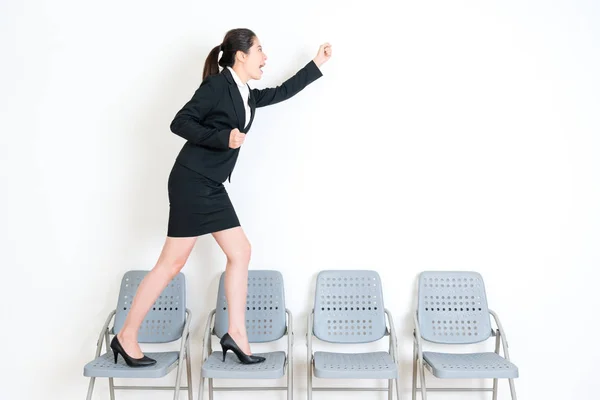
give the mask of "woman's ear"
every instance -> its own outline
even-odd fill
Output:
[[[247,54],[240,50],[236,51],[236,60],[242,63],[244,63],[247,57]]]

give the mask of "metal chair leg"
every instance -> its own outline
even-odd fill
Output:
[[[413,346],[413,369],[412,374],[413,372],[412,381],[412,400],[416,400],[417,376],[417,348],[415,343]]]
[[[420,363],[420,374],[421,386],[421,390],[422,400],[427,400],[426,388],[425,375],[425,369],[423,364],[423,360],[421,359],[419,363]]]
[[[308,400],[312,400],[312,377],[313,371],[312,364],[313,362],[312,357],[308,360],[307,375],[307,398]]]
[[[493,380],[493,400],[497,400],[498,392],[498,380],[499,379],[495,378]]]
[[[209,396],[209,400],[214,400],[214,395],[213,382],[213,378],[208,378],[208,384]]]
[[[203,400],[204,396],[204,387],[205,379],[201,374],[200,379],[200,383],[199,387],[198,400]]]
[[[388,400],[393,400],[393,395],[392,397],[393,389],[393,381],[392,379],[388,379]]]
[[[109,386],[110,398],[111,400],[115,400],[114,383],[114,382],[113,378],[108,378],[109,382]]]
[[[509,383],[511,394],[511,398],[512,400],[516,400],[517,399],[514,382],[514,379],[510,378],[512,379],[509,379]]]
[[[499,354],[500,346],[500,332],[497,328],[496,330],[495,351],[496,354]],[[498,379],[496,378],[497,379],[493,379],[493,400],[497,400],[498,390]]]
[[[293,400],[293,356],[290,354],[288,354],[288,358],[287,375],[287,399],[289,400]]]
[[[91,400],[93,392],[95,380],[96,378],[91,376],[86,399],[87,400]]]
[[[179,396],[181,380],[182,370],[182,360],[179,360],[178,363],[176,377],[174,395],[174,400],[178,400]]]
[[[188,400],[193,400],[192,380],[191,367],[191,359],[189,346],[189,342],[188,342],[185,359],[186,357],[186,373],[187,377],[188,395]]]
[[[395,380],[396,386],[396,390],[397,400],[400,400],[400,391],[399,378],[398,376]]]

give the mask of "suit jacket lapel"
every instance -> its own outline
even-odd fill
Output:
[[[249,123],[247,127],[246,126],[247,130],[248,130],[252,124],[253,120],[255,115],[256,103],[255,99],[252,93],[252,89],[249,88],[249,106],[251,113],[251,115]]]
[[[238,87],[234,84],[229,86],[230,95],[231,95],[234,107],[235,114],[236,114],[238,122],[238,129],[243,130],[245,123],[245,111],[241,96]]]
[[[233,104],[235,113],[237,118],[237,122],[238,128],[241,132],[245,127],[245,110],[239,90],[231,73],[227,68],[224,68],[222,72],[224,73],[229,83],[229,91]]]

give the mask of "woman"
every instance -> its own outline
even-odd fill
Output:
[[[227,257],[225,280],[225,289],[229,310],[229,330],[221,339],[224,357],[228,350],[232,350],[242,363],[255,363],[264,361],[264,357],[252,356],[245,326],[248,267],[250,259],[250,244],[241,226],[223,184],[231,175],[241,147],[251,126],[256,108],[271,105],[290,98],[322,75],[318,68],[331,57],[332,49],[328,43],[321,45],[315,58],[292,77],[276,88],[250,90],[247,83],[250,79],[260,80],[267,58],[256,35],[249,29],[234,29],[226,33],[223,43],[212,49],[205,63],[202,83],[191,99],[176,115],[171,125],[171,131],[187,140],[179,154],[169,177],[168,185],[170,208],[167,238],[157,263],[141,282],[123,327],[110,344],[116,358],[119,353],[129,366],[145,366],[155,364],[155,360],[143,355],[137,341],[137,332],[148,311],[165,287],[184,266],[198,236],[211,233]]]

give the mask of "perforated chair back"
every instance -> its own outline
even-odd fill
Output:
[[[142,324],[138,333],[138,342],[143,343],[162,343],[174,341],[181,337],[185,321],[186,303],[185,276],[180,272],[167,286],[153,305]],[[148,271],[128,271],[123,277],[121,283],[115,318],[114,333],[118,333],[122,328],[137,289]]]
[[[422,338],[431,342],[451,344],[461,344],[481,342],[489,338],[491,334],[491,325],[483,279],[479,273],[473,272],[438,272],[429,271],[420,273],[418,295],[418,319],[420,331]]]
[[[336,343],[363,343],[375,341],[380,339],[386,334],[385,313],[381,282],[378,272],[365,270],[326,270],[319,273],[316,284],[313,333],[321,340]]]
[[[245,314],[246,322],[246,328],[249,342],[267,342],[280,339],[286,333],[286,313],[283,277],[280,272],[272,270],[250,270],[248,277],[247,305]],[[229,322],[228,307],[224,285],[225,272],[220,278],[215,319],[214,334],[221,338],[227,331]]]

